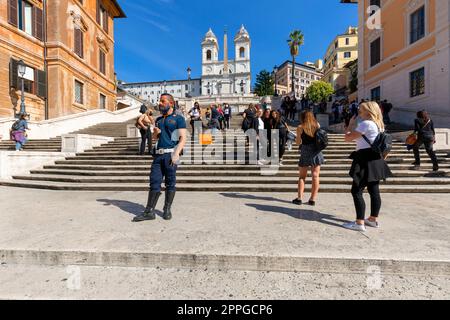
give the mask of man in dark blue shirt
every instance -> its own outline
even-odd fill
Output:
[[[159,138],[156,147],[156,152],[152,166],[150,176],[150,189],[147,206],[143,214],[135,218],[133,222],[140,222],[155,219],[155,209],[161,193],[161,183],[165,177],[166,194],[163,219],[168,220],[172,219],[171,207],[173,203],[176,191],[176,173],[180,159],[180,155],[186,143],[186,122],[183,116],[177,115],[174,109],[175,105],[175,101],[172,95],[168,94],[163,94],[160,99],[159,108],[162,115],[156,121],[156,127],[154,132]]]

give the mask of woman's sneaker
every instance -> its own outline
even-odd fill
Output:
[[[380,227],[378,222],[376,221],[374,222],[367,219],[365,221],[365,225],[373,228],[378,228]]]
[[[366,232],[366,229],[364,225],[359,225],[355,222],[349,222],[351,223],[346,223],[342,225],[345,228],[350,230],[362,232]]]
[[[302,200],[301,200],[297,198],[298,199],[293,200],[292,202],[293,204],[301,206],[303,204]]]

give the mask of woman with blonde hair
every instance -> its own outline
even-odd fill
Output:
[[[299,175],[298,194],[298,198],[292,201],[297,205],[302,205],[308,169],[311,168],[312,176],[312,188],[311,197],[308,203],[310,205],[315,206],[320,186],[320,173],[321,167],[325,162],[323,154],[317,146],[316,141],[317,133],[321,127],[311,111],[306,111],[301,114],[301,124],[297,129],[297,144],[300,145],[300,149],[301,153],[299,163]]]
[[[351,154],[350,158],[354,160],[350,171],[350,175],[353,179],[352,194],[354,201],[357,217],[356,222],[345,223],[342,227],[355,231],[366,232],[366,226],[375,228],[379,228],[378,219],[382,204],[379,187],[379,182],[393,176],[383,156],[372,149],[372,145],[380,134],[385,131],[382,112],[380,106],[375,102],[366,102],[361,104],[359,111],[359,116],[363,121],[357,126],[355,115],[351,120],[345,138],[346,142],[356,141],[356,151]],[[365,219],[365,212],[366,208],[363,193],[367,187],[371,200],[371,215],[369,219]]]

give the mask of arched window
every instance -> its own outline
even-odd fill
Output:
[[[240,58],[245,58],[245,48],[243,47],[241,47],[239,51]]]
[[[212,59],[212,54],[211,50],[208,50],[206,54],[206,57],[207,61],[211,61]]]

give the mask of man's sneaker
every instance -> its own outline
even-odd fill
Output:
[[[346,223],[342,225],[344,228],[355,231],[362,232],[366,232],[366,229],[364,225],[359,225],[355,222],[349,222],[351,223]]]
[[[439,166],[435,165],[433,167],[433,172],[438,172],[439,170]]]
[[[376,220],[375,222],[371,221],[368,219],[365,220],[365,225],[373,228],[378,228],[380,227],[378,222]]]

